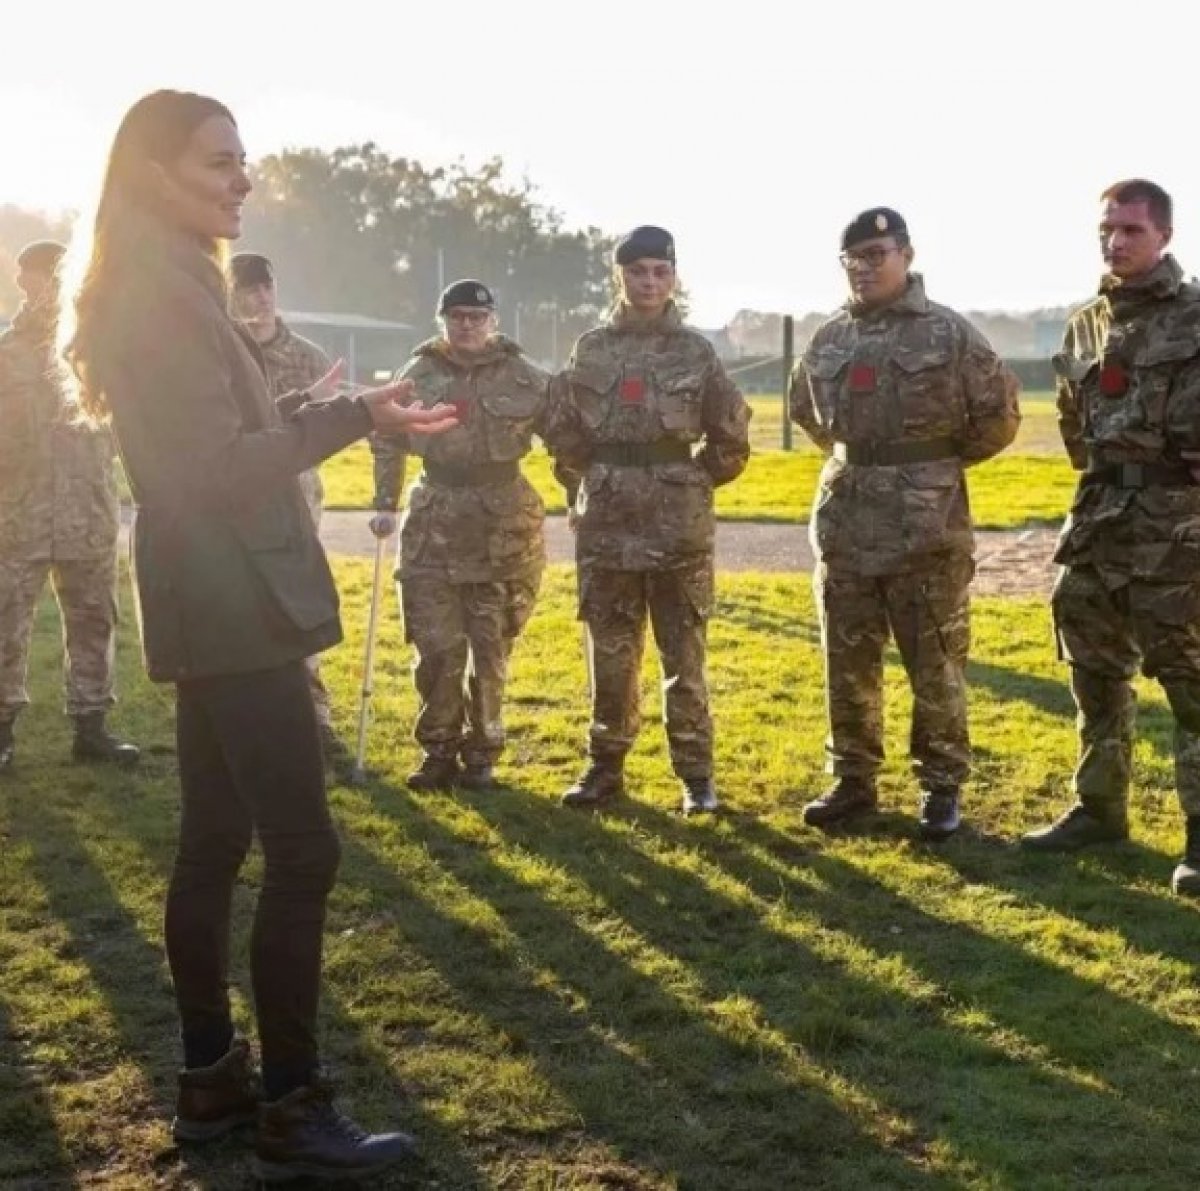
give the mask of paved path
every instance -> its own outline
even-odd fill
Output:
[[[1010,531],[979,531],[978,536],[978,568],[974,587],[982,594],[1047,594],[1053,581],[1054,568],[1050,558],[1057,532],[1052,526]],[[804,524],[724,521],[717,525],[716,559],[718,568],[731,571],[811,572],[813,561]],[[374,554],[374,540],[367,528],[368,512],[325,511],[321,536],[329,552],[361,556]],[[574,549],[564,515],[547,517],[546,527],[548,557],[551,562],[572,562]]]

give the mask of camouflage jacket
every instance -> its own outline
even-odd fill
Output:
[[[288,393],[307,389],[329,371],[331,363],[325,352],[316,344],[292,331],[282,320],[277,319],[277,332],[269,342],[260,345],[271,396],[276,399]],[[324,492],[318,469],[314,468],[299,474],[298,479],[308,506],[319,508]]]
[[[0,559],[16,561],[72,560],[102,557],[114,551],[120,522],[114,467],[114,446],[109,430],[74,423],[67,412],[53,360],[54,327],[51,307],[22,308],[0,340]]]
[[[969,556],[975,548],[963,468],[996,455],[1012,441],[1019,427],[1018,382],[975,328],[955,311],[927,300],[921,276],[913,274],[903,296],[884,307],[868,311],[849,304],[820,327],[794,370],[789,398],[791,417],[821,449],[832,453],[821,473],[809,531],[815,553],[831,566],[866,575],[898,573],[926,566],[946,552]],[[844,461],[839,443],[861,448],[935,440],[947,456],[926,461],[883,465]]]
[[[1061,353],[1054,357],[1060,427],[1072,464],[1079,469],[1125,463],[1175,466],[1200,465],[1200,286],[1185,281],[1180,265],[1169,255],[1143,280],[1132,285],[1106,275],[1096,298],[1070,317]],[[1093,565],[1116,587],[1132,575],[1170,581],[1200,578],[1200,485],[1188,483],[1126,487],[1086,475],[1079,486],[1055,556],[1062,565]]]
[[[421,456],[433,471],[443,467],[466,475],[492,465],[515,464],[531,450],[533,436],[542,434],[547,405],[548,376],[524,355],[516,342],[497,335],[483,352],[469,357],[455,354],[443,338],[433,339],[417,347],[397,378],[413,381],[419,401],[429,407],[443,401],[457,406],[460,426],[439,436],[374,436],[376,508],[396,508],[409,452]],[[493,483],[458,486],[434,481],[424,469],[410,488],[401,525],[400,574],[434,571],[455,583],[504,581],[544,562],[544,506],[535,489],[523,475]]]
[[[673,303],[661,317],[648,323],[635,319],[625,307],[617,307],[608,323],[581,336],[566,368],[554,381],[546,440],[555,457],[557,473],[574,496],[578,565],[609,569],[654,570],[674,568],[712,551],[714,537],[713,488],[741,475],[749,458],[749,408],[704,336],[684,325]],[[682,449],[682,459],[624,466],[612,457],[626,443],[633,454],[643,447]]]

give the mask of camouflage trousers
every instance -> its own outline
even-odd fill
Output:
[[[1135,579],[1114,590],[1106,586],[1096,571],[1087,567],[1067,567],[1061,573],[1051,599],[1060,651],[1071,666],[1071,688],[1078,709],[1079,757],[1072,784],[1081,802],[1104,808],[1124,806],[1130,786],[1137,700],[1131,682],[1139,669],[1162,685],[1174,716],[1174,770],[1179,799],[1186,815],[1200,815],[1200,583],[1154,582]]]
[[[406,638],[414,647],[414,679],[419,705],[413,734],[427,756],[450,758],[460,754],[465,764],[493,764],[504,748],[503,699],[509,659],[514,643],[534,610],[541,577],[540,565],[512,580],[454,584],[439,575],[405,574],[399,586]]]
[[[713,602],[713,562],[707,554],[690,565],[659,571],[634,571],[582,568],[579,573],[579,618],[588,625],[592,690],[592,720],[589,732],[589,755],[596,760],[620,761],[631,748],[641,725],[639,683],[647,619],[651,624],[660,659],[664,722],[673,769],[682,779],[712,775],[713,734],[706,675],[706,629]]]
[[[28,658],[37,602],[50,577],[62,617],[66,711],[70,716],[105,710],[114,703],[114,657],[117,616],[116,553],[99,559],[60,561],[0,561],[0,718],[11,719],[29,702],[27,688]]]
[[[969,646],[969,584],[975,567],[969,557],[952,555],[935,566],[910,573],[867,577],[818,565],[813,580],[824,648],[829,735],[826,743],[827,771],[840,776],[872,777],[883,763],[883,659],[889,635],[894,639],[914,696],[909,748],[915,775],[921,784],[959,786],[969,774],[970,760],[965,669]]]

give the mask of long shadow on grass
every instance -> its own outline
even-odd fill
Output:
[[[1193,966],[1200,960],[1196,939],[1200,926],[1200,907],[1170,893],[1169,878],[1177,858],[1134,842],[1097,848],[1081,854],[1045,856],[1022,852],[1014,842],[995,847],[988,842],[939,850],[935,859],[958,874],[966,882],[988,886],[1015,895],[1031,914],[1053,913],[1081,921],[1100,931],[1115,930],[1132,946],[1145,953],[1169,955]],[[1158,887],[1158,891],[1138,886],[1137,881]]]
[[[164,1116],[173,1102],[167,1086],[163,1040],[174,1036],[170,998],[159,948],[147,941],[106,874],[97,865],[62,803],[80,790],[78,786],[52,799],[27,791],[6,800],[11,833],[30,847],[31,876],[44,891],[49,912],[66,930],[69,941],[58,958],[85,964],[114,1024],[121,1050],[143,1069],[150,1098],[144,1104],[123,1104],[123,1112],[133,1108]],[[89,1038],[81,1037],[74,1042],[77,1069],[86,1070],[92,1061],[87,1055]]]
[[[828,855],[805,850],[764,824],[747,824],[743,833],[765,854],[783,863],[755,877],[765,891],[787,877],[786,866],[799,864],[829,888],[816,906],[822,921],[857,938],[879,956],[902,959],[964,1009],[981,1011],[1004,1030],[1014,1030],[1055,1064],[1064,1064],[1111,1091],[1098,1109],[1091,1091],[1078,1086],[1063,1093],[1062,1112],[1074,1110],[1073,1138],[1051,1138],[1052,1145],[1067,1147],[1074,1175],[1093,1185],[1162,1186],[1163,1163],[1175,1158],[1192,1170],[1200,1154],[1193,1123],[1200,1108],[1200,1039],[1191,1027],[1174,1023],[1137,1002],[1134,994],[1119,995],[1096,981],[1079,976],[1013,942],[935,916],[856,867]],[[1019,1136],[1024,1180],[1038,1178],[1037,1129],[1023,1130],[1000,1115],[989,1122],[998,1136]],[[1074,958],[1084,967],[1095,957],[1085,952]],[[1041,1162],[1063,1161],[1052,1148]],[[1052,1121],[1056,1105],[1045,1105]]]
[[[22,1191],[72,1185],[73,1180],[69,1172],[69,1160],[63,1148],[52,1108],[37,1075],[31,1070],[23,1054],[21,1041],[5,1008],[0,1004],[0,1184],[12,1191]]]
[[[485,1019],[497,1033],[520,1040],[544,1077],[575,1107],[588,1132],[646,1171],[660,1171],[686,1188],[836,1185],[839,1162],[852,1161],[868,1183],[898,1187],[937,1184],[913,1163],[920,1155],[888,1151],[859,1127],[821,1084],[798,1070],[784,1072],[758,1040],[722,1031],[687,1002],[669,971],[639,971],[624,957],[628,931],[607,913],[582,912],[591,929],[582,928],[580,915],[549,903],[544,893],[518,879],[478,847],[458,837],[412,801],[389,801],[375,812],[391,820],[404,838],[422,843],[432,863],[498,912],[519,941],[512,949],[483,929],[439,909],[415,882],[358,841],[348,847],[348,869],[361,888],[384,906],[399,906],[404,933],[437,967],[471,1012]],[[553,990],[532,978],[539,972],[552,972],[561,988]],[[728,917],[724,907],[714,907],[718,918]]]
[[[1200,1049],[1191,1033],[1000,940],[934,917],[845,863],[787,845],[787,866],[765,865],[742,844],[640,809],[636,820],[683,851],[699,850],[716,866],[773,907],[785,899],[812,928],[833,927],[866,945],[877,956],[901,958],[937,987],[907,1000],[763,925],[761,909],[730,903],[717,907],[713,891],[692,874],[675,870],[596,824],[580,821],[571,840],[546,825],[544,800],[516,812],[502,800],[472,802],[513,845],[534,850],[573,870],[634,928],[694,968],[713,997],[752,994],[771,1024],[816,1054],[824,1065],[866,1089],[894,1112],[908,1117],[925,1138],[946,1137],[959,1157],[992,1174],[1036,1181],[1065,1150],[1101,1177],[1145,1176],[1156,1164],[1130,1162],[1129,1151],[1147,1143],[1159,1154],[1190,1141],[1195,1104],[1179,1104],[1177,1089],[1146,1097],[1141,1081],[1108,1070],[1108,1046],[1071,1046],[1042,1020],[1042,1010],[1068,1007],[1071,1015],[1084,1005],[1093,1018],[1092,1041],[1130,1036],[1185,1065],[1200,1060]],[[971,1033],[956,1020],[962,1010],[977,1006],[1036,1044],[1043,1054],[1010,1054],[993,1043],[989,1031]],[[1055,1136],[1053,1122],[1072,1123],[1132,1142],[1109,1154],[1092,1138]],[[1101,1071],[1116,1093],[1075,1082],[1060,1069],[1063,1062]],[[771,830],[744,824],[756,847],[778,857],[782,843]],[[954,1112],[950,1100],[976,1094],[982,1103],[975,1113]],[[1013,1112],[1031,1126],[1022,1131]],[[786,959],[787,980],[777,969]]]
[[[424,1150],[430,1151],[450,1186],[466,1190],[480,1185],[478,1173],[455,1134],[420,1108],[413,1099],[400,1094],[395,1074],[385,1055],[364,1039],[348,1010],[326,981],[322,989],[322,1053],[347,1104],[370,1098],[374,1100],[371,1125],[381,1128],[402,1128],[413,1132]],[[106,814],[105,828],[117,833],[123,831],[155,873],[165,892],[173,861],[177,823],[168,800],[158,800],[151,815],[133,819],[110,790],[97,791],[97,801]],[[160,1166],[176,1162],[186,1170],[188,1178],[211,1188],[242,1188],[253,1184],[250,1162],[253,1134],[248,1130],[219,1143],[182,1147],[159,1157]],[[231,983],[236,984],[247,1004],[254,1004],[249,975],[248,948],[253,898],[235,897]],[[373,1187],[409,1187],[421,1170],[405,1165],[392,1175],[375,1178]],[[169,1039],[173,1058],[177,1033],[172,992],[167,992],[170,1025],[164,1036]],[[303,1189],[307,1180],[290,1184]],[[135,822],[141,829],[130,833]]]

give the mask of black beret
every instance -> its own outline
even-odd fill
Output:
[[[495,309],[495,300],[489,288],[480,281],[473,279],[462,279],[452,283],[442,292],[438,306],[438,314],[444,314],[452,307],[480,307],[490,309]]]
[[[885,207],[874,207],[861,212],[844,228],[841,239],[841,249],[845,250],[864,241],[890,235],[903,242],[907,242],[908,234],[907,226],[902,216],[893,209]]]
[[[650,225],[634,228],[616,244],[615,259],[617,265],[627,265],[639,259],[646,258],[663,260],[674,264],[676,259],[674,240],[670,233],[663,228]]]
[[[40,240],[29,243],[21,250],[16,259],[18,266],[38,272],[50,274],[54,273],[66,251],[65,246],[59,242],[48,240]]]
[[[273,264],[267,257],[257,253],[243,252],[233,256],[230,261],[230,267],[233,283],[237,287],[250,287],[262,284],[273,284],[275,279]]]

